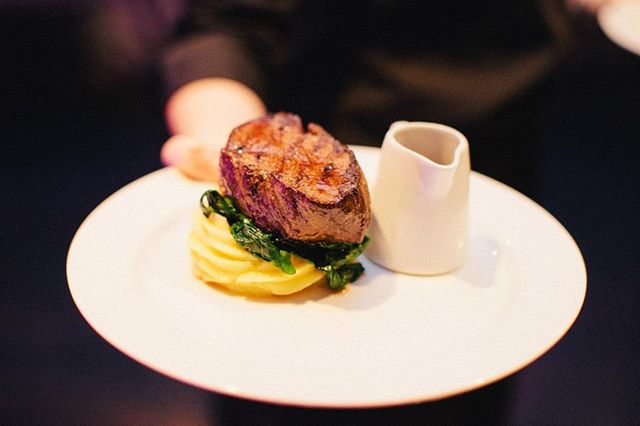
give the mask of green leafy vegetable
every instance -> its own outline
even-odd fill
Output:
[[[224,216],[229,224],[232,235],[239,244],[254,255],[266,261],[271,261],[283,271],[288,274],[295,274],[295,268],[291,262],[291,253],[314,264],[315,268],[326,275],[328,286],[332,289],[337,290],[342,289],[345,285],[358,279],[364,271],[363,265],[353,262],[364,250],[368,242],[367,236],[361,244],[343,243],[327,243],[323,242],[311,243],[283,239],[273,234],[265,232],[258,228],[252,220],[238,210],[233,197],[223,196],[215,190],[208,190],[202,196],[200,202],[202,212],[208,218],[213,212]]]
[[[358,279],[364,270],[361,264],[352,262],[364,251],[369,240],[366,236],[361,244],[344,243],[327,243],[323,242],[313,243],[305,243],[298,241],[286,240],[280,241],[282,247],[286,250],[313,263],[317,269],[325,273],[329,287],[333,289],[341,289],[347,284]]]
[[[324,272],[327,278],[327,283],[330,288],[336,290],[342,289],[345,285],[358,279],[364,271],[362,264],[355,262],[357,263],[350,263],[339,266],[329,265],[322,267],[315,267]]]
[[[257,257],[267,261],[273,261],[285,274],[294,274],[296,270],[291,261],[291,255],[287,251],[279,249],[275,242],[275,237],[271,234],[263,231],[256,226],[253,221],[238,210],[234,202],[233,198],[223,196],[213,189],[205,192],[202,196],[200,201],[201,209],[204,215],[208,217],[214,212],[219,214],[225,217],[230,227],[232,236],[241,246]]]

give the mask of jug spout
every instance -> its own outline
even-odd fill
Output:
[[[400,121],[392,124],[383,143],[396,144],[401,147],[416,154],[418,162],[421,157],[430,163],[442,169],[457,167],[460,161],[464,161],[464,156],[468,154],[468,143],[465,137],[458,131],[447,126],[435,123],[415,123]]]
[[[422,193],[437,197],[449,194],[453,191],[460,191],[459,186],[464,184],[458,182],[467,180],[470,167],[468,142],[460,132],[447,126],[435,123],[413,123],[405,121],[401,121],[392,124],[383,143],[383,150],[390,151],[398,150],[393,155],[403,158],[404,165],[409,169],[416,169],[416,178],[413,184],[421,187]]]

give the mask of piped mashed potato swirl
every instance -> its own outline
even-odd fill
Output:
[[[314,265],[296,256],[292,256],[292,263],[296,270],[295,274],[290,275],[285,273],[278,267],[253,255],[240,246],[232,236],[225,218],[217,214],[211,214],[207,219],[198,208],[194,213],[191,232],[189,236],[189,244],[190,252],[193,262],[193,271],[195,276],[206,282],[221,286],[233,292],[253,296],[278,295],[286,295],[298,292],[324,279],[324,274],[315,269]]]

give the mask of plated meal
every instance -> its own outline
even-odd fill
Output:
[[[561,224],[534,202],[497,181],[471,171],[469,183],[469,240],[467,261],[451,272],[427,276],[399,272],[375,262],[369,253],[374,244],[388,242],[387,236],[411,243],[398,233],[379,233],[381,217],[369,203],[369,181],[374,195],[403,190],[403,184],[389,187],[380,171],[384,149],[343,145],[316,124],[303,127],[299,116],[280,112],[248,122],[233,131],[220,156],[220,182],[214,185],[190,179],[173,167],[163,168],[126,185],[96,207],[78,229],[69,248],[67,271],[70,293],[81,314],[101,337],[134,360],[164,375],[207,390],[271,403],[332,408],[378,407],[440,399],[489,384],[528,365],[554,345],[567,331],[580,311],[586,291],[586,271],[579,248]],[[426,209],[409,202],[396,209],[424,218]],[[396,168],[410,178],[406,160]],[[358,258],[368,244],[367,234],[372,236],[366,257]],[[439,171],[456,162],[442,161],[436,167]],[[424,235],[426,227],[408,227]],[[429,154],[416,149],[406,155]],[[262,297],[229,297],[234,294]],[[424,257],[425,250],[412,250]]]
[[[193,275],[188,239],[199,198],[211,185],[189,179],[171,166],[136,179],[105,199],[87,217],[74,235],[67,257],[67,274],[70,293],[81,315],[104,340],[136,361],[160,374],[211,391],[273,403],[320,407],[377,407],[439,399],[483,386],[520,369],[537,359],[563,336],[577,317],[586,292],[586,269],[579,249],[565,228],[539,205],[503,184],[472,171],[470,178],[470,240],[468,261],[456,271],[436,276],[407,275],[384,269],[365,256],[358,258],[367,271],[343,292],[329,291],[321,284],[287,297],[231,297],[227,291],[215,291]],[[373,193],[379,180],[380,148],[352,146]],[[292,264],[299,273],[310,263],[298,264],[292,255]],[[211,214],[220,218],[223,226],[229,226],[225,217]],[[252,262],[259,258],[244,252]],[[196,218],[205,217],[198,209]]]
[[[300,117],[289,113],[276,113],[246,123],[233,130],[220,156],[221,181],[219,186],[205,192],[200,199],[200,211],[195,214],[189,244],[195,275],[204,281],[240,293],[252,295],[285,295],[297,292],[323,281],[330,289],[339,290],[360,277],[365,270],[356,260],[368,243],[366,233],[371,221],[371,209],[367,181],[351,149],[334,138],[319,125],[311,123],[305,132]]]

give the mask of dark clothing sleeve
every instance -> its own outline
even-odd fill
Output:
[[[244,1],[200,1],[187,2],[182,19],[176,29],[173,43],[166,47],[161,58],[160,69],[166,91],[168,95],[184,84],[197,79],[209,77],[220,77],[233,79],[244,83],[265,99],[274,90],[272,81],[276,70],[284,59],[284,48],[288,43],[288,24],[294,9],[294,1],[262,1],[258,0]]]
[[[211,34],[194,35],[170,47],[163,56],[162,61],[163,78],[167,94],[171,93],[188,82],[207,77],[220,77],[238,80],[258,92],[262,91],[264,86],[263,77],[259,67],[240,41],[230,36],[223,34],[209,33]]]
[[[495,113],[500,106],[517,97],[543,77],[556,64],[562,50],[558,38],[548,25],[558,17],[549,15],[549,7],[560,0],[513,0],[507,8],[501,0],[393,0],[375,1],[353,0],[197,0],[189,3],[175,41],[165,52],[162,62],[162,73],[169,93],[191,80],[207,77],[226,77],[240,81],[255,90],[271,111],[285,110],[297,113],[306,121],[318,122],[348,143],[379,144],[386,128],[395,119],[438,121],[458,127],[476,123]]]
[[[356,12],[360,1],[346,2],[341,0],[307,1],[273,0],[219,0],[215,1],[192,1],[188,3],[182,21],[177,30],[174,42],[164,50],[160,64],[165,90],[169,94],[190,81],[207,77],[227,77],[241,82],[255,90],[271,111],[284,110],[296,112],[306,120],[325,124],[329,121],[340,92],[354,73],[360,34],[355,19],[363,15]]]

